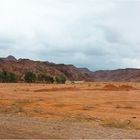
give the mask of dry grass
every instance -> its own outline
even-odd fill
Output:
[[[15,113],[13,114],[17,113],[15,114],[20,113],[26,113],[26,110],[24,110],[24,106],[30,103],[32,103],[28,100],[14,100],[16,101],[12,101],[8,104],[7,105],[5,101],[5,104],[3,100],[3,106],[0,107],[0,112],[3,113],[9,113],[7,114],[13,113],[11,114]]]
[[[135,129],[140,130],[140,124],[137,122],[129,120],[122,120],[124,121],[120,120],[113,120],[109,119],[111,120],[105,120],[100,123],[101,125],[105,127],[120,128],[125,129],[123,128],[128,129]]]
[[[128,128],[129,127],[129,123],[131,122],[125,121],[111,120],[105,120],[103,121],[102,121],[101,125],[105,127],[119,128]]]
[[[36,84],[0,84],[0,114],[14,114],[28,116],[48,120],[60,120],[90,121],[101,122],[102,126],[114,127],[121,128],[128,128],[128,127],[132,128],[139,129],[140,119],[140,93],[139,95],[140,83],[85,83],[83,84],[78,84],[58,85]],[[130,120],[131,124],[128,125],[125,120]]]

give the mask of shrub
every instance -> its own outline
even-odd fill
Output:
[[[55,77],[55,79],[56,83],[61,84],[65,84],[66,80],[66,77],[62,75],[61,76]]]
[[[42,74],[38,76],[38,81],[41,82],[54,83],[54,78],[48,75],[47,75]]]
[[[8,76],[8,81],[12,83],[13,82],[17,82],[17,76],[13,73],[9,73]]]
[[[36,75],[32,72],[28,72],[26,73],[24,78],[25,82],[29,83],[33,83],[36,82]]]
[[[17,78],[16,74],[9,72],[3,71],[1,72],[0,73],[0,82],[5,83],[13,83],[17,82]]]

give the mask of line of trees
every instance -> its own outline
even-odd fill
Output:
[[[24,82],[29,83],[35,83],[37,82],[42,83],[46,83],[50,84],[54,83],[61,84],[65,84],[66,80],[66,79],[64,75],[56,76],[58,77],[53,77],[49,75],[45,74],[41,74],[37,75],[32,72],[26,72],[24,78]],[[3,71],[1,72],[0,73],[0,82],[3,83],[14,83],[18,82],[18,80],[16,74],[9,72]]]
[[[43,83],[41,82],[51,84],[52,83],[65,84],[66,80],[66,77],[64,75],[56,76],[58,77],[53,77],[49,75],[45,74],[47,75],[43,74],[37,75],[32,72],[28,72],[26,73],[24,78],[25,82],[29,83],[33,83],[38,82]]]
[[[17,82],[17,77],[14,73],[3,71],[1,72],[0,73],[0,82],[5,83],[13,83]]]

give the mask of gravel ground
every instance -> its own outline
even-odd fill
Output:
[[[124,129],[106,128],[99,126],[98,126],[91,122],[80,122],[60,121],[46,121],[25,117],[21,117],[9,115],[0,115],[0,139],[100,139],[140,139],[140,131],[134,130]]]

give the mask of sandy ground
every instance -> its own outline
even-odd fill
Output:
[[[79,138],[128,138],[126,139],[138,138],[140,139],[140,83],[84,83],[86,84],[66,85],[57,85],[35,84],[0,84],[0,138],[54,138],[52,139],[61,138],[74,138],[72,139]]]
[[[24,117],[11,116],[7,115],[0,115],[0,138],[15,139],[41,139],[46,139],[44,138],[51,139],[96,139],[102,138],[110,139],[114,138],[116,139],[120,138],[121,140],[122,138],[129,139],[136,139],[140,138],[140,131],[132,130],[126,130],[113,128],[106,128],[90,123],[84,122],[80,122],[60,121],[43,121],[41,120]]]

